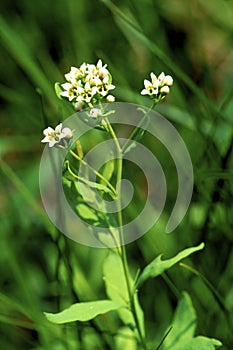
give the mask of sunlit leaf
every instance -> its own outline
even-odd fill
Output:
[[[150,278],[154,278],[162,274],[163,272],[171,267],[181,260],[187,257],[191,254],[204,248],[204,243],[201,243],[199,246],[185,249],[174,257],[170,259],[166,260],[161,259],[162,255],[160,255],[156,258],[148,265],[145,268],[142,272],[139,278],[137,283],[137,287],[140,287],[146,280]]]
[[[87,302],[77,303],[72,305],[68,308],[58,313],[44,313],[46,317],[50,322],[58,324],[62,324],[77,321],[84,322],[92,319],[99,315],[104,314],[111,311],[116,310],[122,307],[120,304],[109,300],[100,300],[98,301]]]
[[[120,329],[116,338],[116,350],[120,350],[124,349],[131,350],[137,350],[137,342],[134,335],[133,331],[128,328],[125,327],[125,328]]]
[[[87,205],[83,203],[76,205],[76,209],[77,211],[79,216],[85,220],[98,221],[99,221],[98,217],[93,209],[92,209]]]

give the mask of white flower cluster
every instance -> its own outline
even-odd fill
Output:
[[[81,110],[86,105],[92,107],[101,100],[105,97],[107,102],[114,102],[116,97],[109,95],[109,91],[114,89],[115,87],[112,83],[112,79],[111,75],[106,67],[108,66],[103,64],[100,59],[97,64],[98,65],[83,63],[79,68],[71,67],[70,73],[64,74],[67,82],[61,85],[64,91],[60,92],[60,95],[67,98],[74,103],[74,105],[77,110]]]
[[[49,127],[45,129],[44,129],[43,133],[45,137],[40,141],[43,143],[49,143],[49,147],[52,147],[58,144],[63,147],[63,146],[67,146],[69,142],[72,138],[73,137],[73,133],[70,128],[66,128],[68,127],[62,129],[62,123],[58,124],[55,129]]]
[[[170,88],[173,84],[173,79],[170,75],[166,75],[162,72],[158,77],[152,72],[150,74],[151,80],[152,81],[150,81],[146,79],[144,81],[144,87],[145,87],[141,92],[142,95],[148,95],[153,99],[157,101],[158,101],[162,99],[170,92]]]

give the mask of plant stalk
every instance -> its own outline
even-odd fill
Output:
[[[120,235],[120,246],[117,247],[117,249],[121,259],[124,273],[127,287],[130,307],[137,330],[140,342],[143,350],[147,350],[147,346],[141,329],[139,320],[135,304],[135,291],[131,286],[129,269],[128,268],[127,256],[126,251],[124,239],[123,224],[121,206],[121,184],[123,164],[123,156],[121,147],[114,131],[110,123],[106,117],[107,125],[110,133],[115,143],[117,151],[117,175],[116,179],[118,186],[118,204],[117,213],[118,223]]]

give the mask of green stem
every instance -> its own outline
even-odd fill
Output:
[[[122,214],[121,207],[121,184],[123,164],[123,154],[121,147],[114,131],[110,123],[106,117],[107,127],[115,143],[117,151],[117,175],[116,179],[118,186],[118,198],[117,211],[118,223],[120,235],[120,243],[121,247],[117,245],[118,252],[120,256],[122,263],[124,273],[126,282],[129,300],[130,307],[137,330],[139,338],[141,343],[142,349],[147,350],[147,348],[144,337],[142,333],[138,316],[135,304],[135,296],[134,291],[131,286],[129,269],[128,268],[127,256],[126,251],[124,239],[123,226]]]
[[[70,154],[75,158],[80,161],[83,165],[87,167],[97,176],[109,187],[115,196],[117,196],[117,194],[116,190],[107,179],[98,172],[93,168],[84,160],[75,153],[74,151],[70,150]],[[76,177],[78,176],[76,175],[75,175]],[[74,175],[73,173],[72,175]]]
[[[129,136],[127,140],[123,146],[122,149],[122,153],[124,153],[124,152],[127,148],[130,142],[135,136],[136,135],[143,124],[149,112],[154,109],[154,108],[157,103],[157,102],[154,101],[151,106],[146,112],[140,121],[137,127],[135,127]]]

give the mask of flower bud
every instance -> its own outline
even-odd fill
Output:
[[[70,128],[66,128],[68,127],[64,128],[62,131],[62,135],[65,136],[63,137],[69,139],[73,137],[73,133]]]
[[[168,86],[164,85],[166,86],[163,86],[160,90],[161,94],[167,95],[168,93],[169,95],[170,90]]]
[[[75,103],[74,107],[77,112],[81,110],[82,110],[84,104],[83,101],[79,101]]]
[[[113,95],[109,95],[106,97],[106,101],[109,102],[115,102],[115,97]]]
[[[169,75],[165,76],[165,77],[163,81],[164,85],[171,86],[173,85],[173,78]]]
[[[101,115],[101,110],[97,108],[92,108],[90,111],[90,115],[92,118],[96,118]]]

